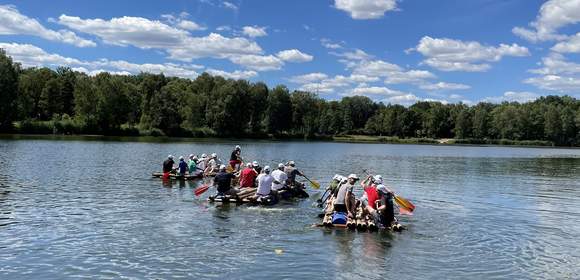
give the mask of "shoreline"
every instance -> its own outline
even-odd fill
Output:
[[[464,146],[485,147],[490,146],[513,147],[546,148],[555,148],[576,149],[580,148],[579,146],[557,146],[548,141],[534,140],[483,139],[464,139],[444,138],[440,139],[426,138],[400,138],[392,136],[347,135],[333,136],[317,136],[309,138],[284,135],[282,137],[270,135],[266,137],[199,137],[151,136],[129,135],[130,136],[116,135],[80,134],[54,134],[0,133],[0,140],[52,140],[75,141],[100,141],[123,142],[142,142],[161,143],[184,142],[221,142],[244,141],[273,142],[284,141],[307,142],[361,143],[372,144],[393,144],[447,146]]]

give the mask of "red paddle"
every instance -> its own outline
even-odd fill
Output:
[[[197,196],[201,195],[202,194],[208,190],[210,186],[208,185],[203,185],[199,187],[194,190],[194,194]]]

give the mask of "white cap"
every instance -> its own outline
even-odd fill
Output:
[[[263,170],[265,171],[263,172],[269,173],[271,171],[270,166],[265,166]]]
[[[181,156],[180,155],[179,160],[184,160],[184,158],[185,157]]]
[[[207,156],[205,153],[201,155],[202,158],[206,158]]]
[[[242,148],[238,145],[236,145],[235,149],[238,150],[240,150]]]
[[[168,159],[173,159],[173,156],[172,155],[168,155]]]
[[[211,156],[213,158],[217,157],[217,154],[216,153],[212,153]]]
[[[249,163],[249,162],[245,165],[249,168],[253,167],[252,163]]]
[[[290,161],[287,163],[291,166],[294,166],[295,164],[295,162],[291,160],[292,161]]]
[[[373,177],[374,181],[379,184],[382,184],[383,183],[383,179],[381,175],[377,175]]]
[[[259,165],[257,161],[253,161],[252,164],[254,167],[260,166]]]
[[[348,179],[354,179],[358,180],[359,179],[357,175],[355,174],[350,174],[348,177]]]
[[[219,166],[219,170],[226,170],[226,166],[222,164],[222,165]]]
[[[191,159],[196,160],[198,159],[197,156],[192,156],[194,157]]]
[[[193,158],[195,155],[194,154],[190,154],[189,157],[189,158]]]
[[[333,180],[340,181],[342,178],[342,176],[338,174],[336,174],[333,176]]]
[[[283,163],[279,163],[278,166],[278,168],[283,168],[284,166],[284,164]]]

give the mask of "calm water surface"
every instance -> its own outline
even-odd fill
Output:
[[[226,159],[235,143],[190,142],[152,143],[99,141],[0,140],[0,279],[58,279],[82,277],[97,278],[157,279],[174,278],[277,279],[467,279],[578,279],[580,269],[580,149],[519,148],[283,142],[241,142],[243,157],[272,165],[292,158],[306,174],[326,185],[334,174],[361,173],[364,168],[382,174],[398,193],[414,202],[418,208],[414,216],[400,218],[409,229],[401,233],[361,233],[313,228],[320,210],[313,205],[322,192],[310,189],[311,198],[270,208],[244,206],[219,208],[192,194],[197,183],[178,183],[167,185],[149,175],[159,169],[166,154],[183,155],[215,152]]]

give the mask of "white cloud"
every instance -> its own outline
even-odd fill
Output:
[[[348,12],[353,19],[374,19],[381,18],[386,12],[396,10],[396,0],[335,0],[335,8]]]
[[[548,0],[541,7],[538,15],[535,21],[530,23],[530,26],[534,29],[528,29],[520,27],[516,27],[512,30],[514,34],[532,42],[566,39],[566,35],[556,34],[557,30],[565,26],[578,23],[580,22],[580,0]]]
[[[351,92],[351,94],[356,95],[377,95],[396,96],[406,95],[409,94],[401,91],[391,89],[386,87],[379,87],[374,86],[370,87],[358,87],[354,88]]]
[[[472,41],[463,41],[445,38],[433,38],[426,36],[420,40],[418,45],[413,49],[427,58],[422,62],[442,71],[451,71],[482,72],[487,71],[491,66],[486,62],[497,62],[504,56],[513,56],[518,57],[530,55],[529,50],[516,44],[509,45],[501,44],[497,47],[483,45],[478,42]]]
[[[288,80],[294,83],[303,84],[309,83],[322,80],[328,78],[328,75],[318,72],[316,73],[311,73],[292,77]]]
[[[481,101],[494,103],[509,102],[516,102],[523,103],[527,102],[532,101],[540,97],[539,95],[531,92],[522,92],[506,91],[502,96],[490,97],[485,98]]]
[[[438,82],[440,83],[428,84],[418,86],[422,89],[432,91],[456,90],[464,90],[472,88],[469,85],[454,83]]]
[[[237,12],[239,9],[239,7],[234,4],[230,2],[224,1],[223,4],[224,7],[235,11]]]
[[[265,56],[259,55],[240,55],[238,56],[233,56],[229,59],[234,63],[240,65],[253,70],[262,71],[277,70],[281,69],[284,64],[284,62],[277,57],[272,55]]]
[[[402,105],[409,106],[419,101],[422,101],[422,99],[413,94],[409,93],[410,94],[399,95],[386,98],[381,101],[384,103],[398,104]],[[424,100],[427,101],[429,100]]]
[[[572,36],[565,41],[557,43],[551,50],[562,53],[580,53],[580,32],[573,36]]]
[[[141,72],[159,73],[163,73],[169,76],[174,76],[188,78],[194,78],[199,75],[196,70],[201,67],[197,65],[182,65],[170,63],[158,64],[152,64],[148,63],[142,64],[131,63],[126,61],[120,60],[112,61],[104,59],[93,61],[84,61],[77,59],[49,53],[38,47],[28,44],[6,43],[0,43],[0,48],[5,49],[8,55],[12,56],[15,61],[22,63],[23,66],[28,67],[46,66],[50,67],[63,66],[68,66],[93,75],[104,71],[108,71],[112,73],[125,73],[137,74]]]
[[[329,53],[331,54],[343,58],[350,61],[354,61],[367,60],[372,59],[372,56],[368,54],[362,50],[358,49],[353,50],[355,51],[339,53],[331,52]]]
[[[387,84],[414,84],[421,83],[428,79],[432,79],[437,77],[429,71],[421,70],[410,70],[408,71],[395,71],[388,73],[386,78],[384,82]]]
[[[249,79],[258,76],[258,73],[254,71],[244,71],[236,70],[232,72],[228,72],[221,70],[212,69],[208,69],[205,71],[212,75],[217,76],[221,76],[228,79],[237,79],[235,80],[242,79]]]
[[[229,38],[213,32],[204,37],[192,37],[187,31],[173,27],[156,20],[151,20],[139,17],[128,17],[114,18],[110,20],[96,19],[83,19],[65,15],[61,15],[58,22],[72,29],[97,36],[109,44],[123,46],[131,45],[143,49],[161,49],[167,51],[169,58],[184,61],[205,57],[226,58],[233,56],[249,54],[260,54],[262,50],[259,45],[244,38]]]
[[[331,40],[326,38],[321,38],[320,41],[323,47],[327,48],[328,49],[341,49],[342,47],[342,45],[341,44],[332,42]]]
[[[380,60],[364,60],[359,62],[350,64],[353,69],[353,74],[358,75],[363,75],[371,77],[385,77],[384,83],[389,84],[403,84],[407,83],[411,84],[416,83],[420,83],[425,80],[435,78],[435,75],[428,71],[422,70],[406,70],[398,65]]]
[[[242,33],[246,35],[253,38],[258,37],[267,36],[266,27],[252,26],[245,26],[244,25]]]
[[[580,64],[578,63],[568,61],[564,56],[558,53],[552,53],[542,59],[541,68],[529,70],[529,72],[539,75],[538,76],[529,78],[524,81],[526,83],[531,84],[541,89],[563,92],[568,92],[572,93],[580,91]]]
[[[0,48],[4,49],[8,55],[12,57],[14,61],[19,62],[25,67],[46,66],[75,65],[80,65],[84,64],[80,60],[72,58],[64,57],[60,55],[54,54],[48,54],[42,49],[33,45],[29,44],[7,43],[0,43]]]
[[[276,56],[282,60],[284,61],[291,62],[308,62],[313,60],[313,56],[303,53],[296,49],[289,49],[291,50],[286,50],[278,52]]]
[[[180,20],[177,24],[176,26],[182,29],[193,31],[196,31],[205,30],[208,28],[201,26],[193,21],[185,20]]]
[[[223,26],[219,26],[215,29],[218,31],[231,31],[231,27],[226,25],[221,25]]]
[[[19,34],[37,36],[48,40],[61,42],[77,46],[78,47],[95,47],[96,43],[90,40],[81,38],[71,31],[65,30],[54,31],[46,28],[35,19],[30,18],[20,13],[17,9],[12,6],[4,5],[0,5],[0,35],[14,35]]]
[[[580,89],[580,77],[570,77],[554,75],[546,75],[544,76],[534,77],[526,79],[524,82],[535,86],[542,89],[563,92],[578,92]]]
[[[530,70],[529,72],[542,75],[549,75],[572,74],[580,74],[580,64],[572,62],[567,61],[563,55],[555,53],[552,53],[546,57],[542,58],[542,68]]]

